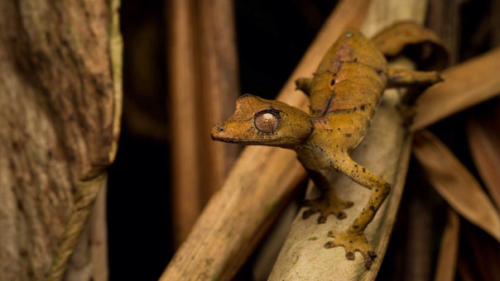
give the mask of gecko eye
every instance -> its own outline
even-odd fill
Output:
[[[260,132],[267,133],[272,133],[276,131],[279,127],[280,123],[280,119],[279,112],[280,111],[271,109],[272,110],[264,110],[257,113],[256,113],[254,122],[255,126]]]

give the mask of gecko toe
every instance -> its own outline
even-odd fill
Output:
[[[345,213],[345,212],[342,211],[337,214],[337,218],[341,220],[346,218],[347,217]]]
[[[346,254],[346,258],[349,260],[355,260],[355,256],[354,252],[347,252]]]
[[[332,241],[330,241],[326,243],[325,242],[324,247],[328,249],[328,248],[332,248],[336,246],[335,245]]]
[[[310,209],[303,212],[303,219],[307,219],[316,212],[313,211],[313,210]]]
[[[365,266],[368,271],[371,267],[373,263],[373,261],[371,260],[369,260],[365,262]]]
[[[328,218],[322,215],[320,216],[319,216],[318,220],[318,224],[322,224],[326,223],[327,219]]]

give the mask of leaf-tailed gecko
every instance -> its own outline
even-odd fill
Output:
[[[354,260],[354,251],[359,251],[365,259],[365,265],[369,269],[376,254],[365,237],[364,230],[374,217],[391,190],[391,184],[374,174],[351,159],[349,155],[362,141],[385,88],[392,87],[417,85],[430,85],[442,80],[437,72],[422,72],[389,68],[385,57],[377,47],[357,30],[346,30],[328,51],[322,60],[312,78],[301,78],[296,81],[297,88],[303,91],[310,98],[310,114],[279,101],[267,100],[247,94],[240,97],[237,101],[235,114],[226,121],[214,126],[212,133],[212,139],[225,142],[252,145],[275,146],[295,150],[300,161],[306,169],[310,178],[322,192],[321,196],[314,200],[306,200],[305,205],[311,208],[303,213],[304,220],[317,212],[321,212],[317,223],[325,223],[329,214],[335,214],[339,220],[346,217],[343,210],[352,206],[353,202],[347,202],[338,197],[328,181],[319,171],[330,170],[341,172],[360,185],[371,190],[371,195],[366,206],[345,232],[329,232],[328,236],[336,239],[325,244],[326,248],[345,246],[347,259]]]

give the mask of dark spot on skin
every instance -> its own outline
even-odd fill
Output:
[[[349,240],[349,243],[353,243],[352,239],[350,242]]]
[[[375,192],[378,192],[380,190],[376,189],[375,188]]]
[[[359,228],[359,226],[355,225],[354,224],[353,229],[355,229],[355,230]]]
[[[330,86],[334,86],[336,82],[335,79],[332,79],[330,85]]]
[[[363,106],[360,106],[360,109],[363,111],[365,111],[365,105],[361,105]]]
[[[364,172],[366,172],[366,169],[364,168],[361,170]]]
[[[357,62],[358,60],[358,58],[356,58],[355,57],[354,62]]]
[[[345,134],[346,137],[349,138],[351,137],[351,134]]]
[[[52,159],[53,155],[53,152],[50,150],[48,150],[47,153],[47,157],[50,159]]]
[[[370,210],[375,211],[375,207],[374,206],[370,206]]]
[[[374,199],[378,200],[378,197],[377,197]]]
[[[356,164],[353,166],[358,167],[358,165]]]
[[[337,143],[336,147],[338,148],[339,146]]]
[[[340,131],[340,128],[337,128],[338,131]]]
[[[341,148],[341,152],[344,152],[343,148],[342,150]]]

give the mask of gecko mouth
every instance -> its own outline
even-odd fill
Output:
[[[279,142],[279,138],[273,139],[249,139],[236,137],[227,130],[223,124],[219,124],[214,126],[211,132],[211,139],[215,141],[221,141],[221,142],[238,144],[247,145],[263,145],[265,142],[267,146],[268,145],[273,146],[273,143]]]

